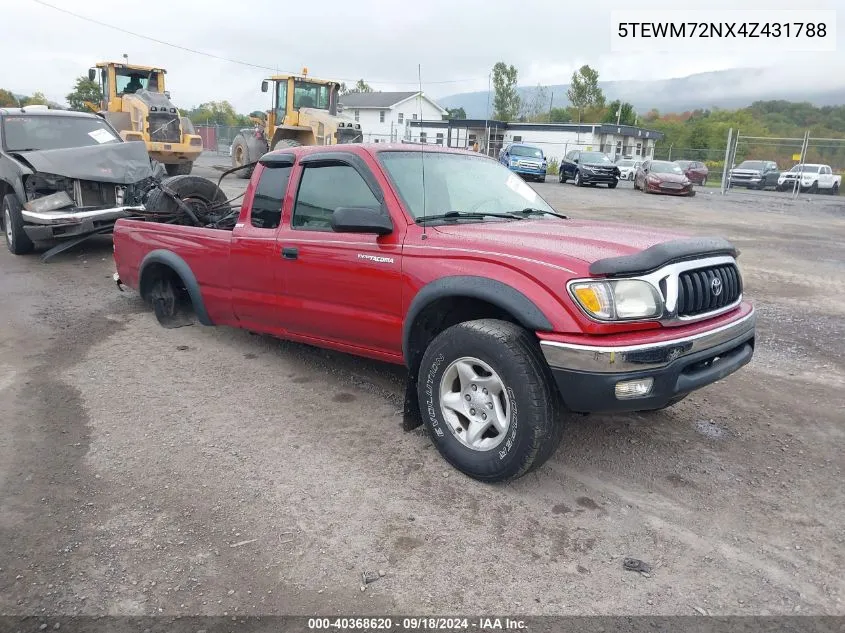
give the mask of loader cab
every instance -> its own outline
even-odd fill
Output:
[[[303,69],[303,76],[283,75],[276,75],[264,80],[261,86],[262,92],[269,92],[272,85],[272,108],[270,113],[273,121],[269,121],[269,128],[282,125],[295,126],[300,125],[299,114],[301,108],[308,108],[327,111],[331,116],[337,116],[338,107],[339,84],[337,82],[308,78],[307,69]]]
[[[163,94],[169,98],[165,84],[165,69],[109,62],[97,63],[96,68],[89,69],[89,80],[98,81],[103,95],[102,109],[111,112],[122,112],[122,98],[126,95],[133,94],[140,90]]]

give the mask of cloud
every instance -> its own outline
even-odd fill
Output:
[[[248,3],[174,2],[170,0],[152,0],[118,11],[110,0],[46,0],[58,7],[181,46],[284,71],[297,71],[306,65],[313,76],[350,81],[363,78],[380,90],[416,89],[420,64],[424,90],[435,97],[487,88],[489,70],[499,60],[518,66],[522,85],[567,83],[573,70],[584,63],[595,66],[604,80],[669,78],[739,66],[780,65],[800,58],[806,66],[805,74],[794,78],[798,85],[842,79],[829,72],[831,61],[842,61],[842,53],[806,55],[776,54],[761,60],[753,56],[698,54],[673,55],[663,54],[615,55],[610,52],[610,12],[624,3],[594,0],[589,5],[523,0],[517,4],[468,0],[459,3],[433,0],[415,5],[369,0],[279,4],[276,0],[252,0]],[[261,79],[272,71],[218,60],[122,33],[44,6],[33,0],[3,3],[4,36],[0,41],[0,55],[18,62],[5,64],[1,86],[19,93],[43,92],[52,100],[63,101],[74,81],[98,60],[119,60],[125,52],[132,62],[167,67],[169,88],[178,106],[190,107],[204,101],[227,99],[243,112],[268,107],[268,97],[259,91]],[[763,18],[768,8],[795,8],[786,0],[757,0],[746,5],[759,7]],[[677,7],[676,2],[649,0],[646,9]],[[731,8],[735,1],[710,0],[708,9]],[[816,0],[815,8],[835,8],[838,0]],[[775,73],[754,79],[767,82],[783,81]]]

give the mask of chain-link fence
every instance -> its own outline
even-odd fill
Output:
[[[845,139],[815,138],[808,129],[802,137],[787,138],[744,136],[739,131],[729,130],[725,155],[725,164],[722,172],[721,185],[723,193],[749,193],[796,197],[803,193],[822,193],[838,195],[841,189],[841,174],[845,165]]]
[[[195,131],[203,139],[203,148],[205,152],[214,153],[218,155],[230,155],[232,143],[236,135],[245,129],[251,129],[247,126],[232,126],[212,125],[194,124]]]

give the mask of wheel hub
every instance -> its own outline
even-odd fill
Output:
[[[488,365],[479,359],[471,357],[463,357],[450,364],[441,378],[440,391],[441,412],[454,437],[465,446],[473,450],[486,451],[494,449],[504,440],[511,421],[510,405],[505,386],[498,374]]]

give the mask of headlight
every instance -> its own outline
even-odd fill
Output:
[[[656,288],[648,282],[640,280],[603,280],[597,281],[574,282],[570,286],[571,294],[583,309],[592,316],[601,320],[624,320],[654,318],[660,316],[663,311],[663,301]]]
[[[514,158],[511,158],[510,161],[510,166],[516,166],[518,162],[518,160]]]
[[[651,175],[650,175],[647,178],[648,183],[657,184],[661,181],[658,177]]]

